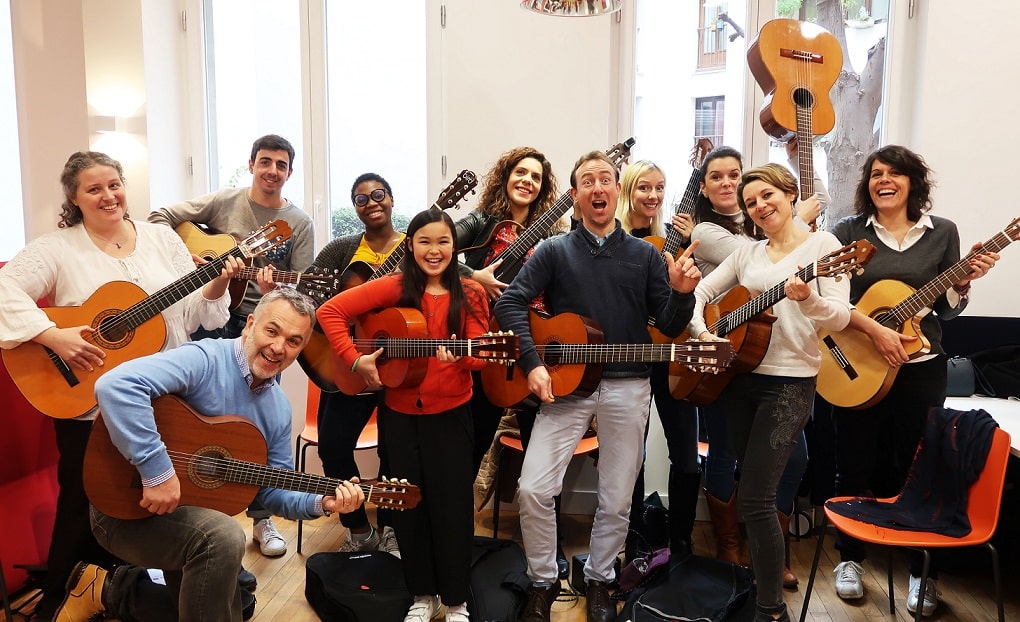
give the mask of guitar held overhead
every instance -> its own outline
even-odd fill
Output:
[[[341,480],[266,465],[268,451],[264,437],[253,423],[239,415],[203,416],[176,395],[165,395],[153,401],[154,415],[158,432],[166,447],[181,485],[181,506],[199,506],[234,515],[248,507],[260,488],[265,487],[332,496]],[[111,440],[107,427],[101,414],[96,420],[90,435],[84,463],[84,488],[91,503],[106,515],[121,519],[141,519],[153,515],[139,504],[142,498],[141,478],[136,468],[124,458]],[[382,508],[401,510],[414,508],[421,499],[420,489],[404,480],[384,479],[380,481],[359,483],[368,502]]]
[[[731,289],[717,303],[705,305],[705,318],[708,330],[718,337],[726,337],[736,350],[735,360],[724,373],[709,376],[692,369],[671,365],[669,372],[670,394],[676,399],[686,399],[695,405],[702,406],[712,403],[736,374],[749,372],[758,366],[766,354],[771,336],[771,327],[777,318],[766,311],[785,297],[786,278],[774,286],[752,299],[746,289],[740,286]],[[805,284],[818,277],[833,277],[837,279],[860,272],[875,253],[876,247],[866,240],[859,240],[834,251],[795,273]]]
[[[978,254],[999,251],[1020,237],[1020,218],[1016,218],[1003,230],[984,243],[979,250],[972,251],[941,274],[917,290],[900,281],[889,279],[879,281],[870,286],[854,307],[858,310],[884,326],[919,339],[901,343],[910,359],[914,359],[930,352],[930,342],[921,330],[921,319],[930,312],[934,301],[970,272],[969,262]],[[840,407],[856,409],[868,408],[882,400],[891,388],[899,368],[890,366],[885,358],[875,348],[867,334],[848,327],[840,332],[821,331],[819,335],[822,358],[817,385],[817,392],[830,403]]]
[[[362,354],[370,354],[383,347],[384,353],[375,361],[383,387],[407,387],[419,385],[424,377],[431,357],[435,357],[438,347],[443,346],[456,356],[469,356],[495,363],[506,363],[515,361],[519,355],[519,337],[510,333],[487,333],[475,339],[440,339],[428,338],[425,318],[418,309],[394,307],[363,315],[356,320],[353,340],[356,347]],[[334,381],[343,393],[353,396],[368,389],[365,379],[337,358],[332,364],[337,371]]]
[[[320,390],[331,393],[339,390],[333,379],[337,374],[334,368],[329,342],[317,324],[305,347],[299,355],[297,361],[309,378]],[[316,303],[320,304],[337,293],[393,272],[399,265],[406,252],[406,247],[402,243],[395,248],[383,263],[377,269],[362,261],[352,262],[340,276],[335,290],[328,296],[316,299]],[[473,192],[478,182],[476,174],[472,171],[464,169],[441,193],[431,208],[441,210],[452,208]]]
[[[815,194],[812,136],[828,133],[835,125],[835,113],[829,94],[842,69],[843,61],[842,49],[836,37],[817,24],[789,19],[776,19],[766,23],[749,47],[747,54],[749,69],[766,96],[758,117],[766,134],[786,143],[796,136],[798,153],[798,169],[802,200]]]
[[[552,379],[554,396],[560,397],[569,395],[584,396],[590,395],[601,381],[603,364],[614,362],[669,362],[703,370],[710,373],[726,368],[733,358],[732,345],[726,341],[691,341],[662,344],[604,344],[602,330],[594,320],[571,313],[564,313],[546,319],[531,310],[529,324],[538,352]],[[526,375],[517,365],[508,363],[504,365],[488,365],[480,371],[485,394],[494,405],[508,408],[523,404],[537,404],[537,398],[530,392]]]
[[[248,258],[263,254],[288,240],[291,234],[290,226],[283,220],[275,220],[265,225],[224,253],[178,280],[150,295],[133,283],[122,281],[112,281],[100,287],[79,307],[52,307],[42,309],[58,328],[89,325],[96,331],[83,337],[107,352],[103,364],[92,371],[74,370],[50,349],[32,341],[26,342],[13,349],[1,351],[3,362],[19,390],[38,411],[55,418],[73,418],[86,413],[95,406],[94,385],[101,375],[125,361],[158,352],[166,341],[166,326],[160,312],[220,276],[226,257]]]

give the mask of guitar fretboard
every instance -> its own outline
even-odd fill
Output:
[[[414,338],[378,338],[376,339],[355,339],[354,344],[359,351],[365,353],[371,353],[380,348],[385,348],[384,356],[388,358],[423,358],[435,356],[439,346],[445,347],[448,351],[456,356],[478,356],[481,351],[491,350],[491,346],[487,346],[483,341],[472,339],[466,340]]]
[[[299,283],[303,275],[302,273],[291,271],[271,270],[271,280],[276,283],[281,283],[295,285]],[[244,267],[238,273],[233,276],[233,279],[242,280],[255,280],[259,269],[254,267]]]
[[[693,365],[714,366],[722,367],[726,365],[732,357],[732,346],[727,342],[704,342],[657,344],[577,344],[551,343],[537,346],[538,353],[546,365],[569,364],[640,362],[648,363],[659,362],[675,362]]]
[[[709,331],[721,337],[726,335],[749,320],[785,298],[785,286],[786,280],[784,280],[724,316],[708,327]],[[815,278],[815,263],[795,272],[798,277],[806,283]]]

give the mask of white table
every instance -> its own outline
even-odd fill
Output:
[[[1020,400],[994,398],[978,396],[970,397],[947,397],[944,407],[965,411],[982,409],[989,413],[994,418],[1001,428],[1009,433],[1011,437],[1011,454],[1020,457]]]

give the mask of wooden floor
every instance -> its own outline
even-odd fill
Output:
[[[287,554],[278,558],[263,558],[254,542],[250,542],[243,564],[258,577],[257,606],[253,622],[313,622],[319,619],[304,598],[305,557],[315,552],[337,550],[346,531],[334,517],[305,523],[302,555],[296,551],[297,523],[277,518],[275,522],[289,546]],[[898,556],[895,561],[896,616],[889,615],[888,606],[885,553],[878,551],[865,565],[866,597],[853,604],[840,600],[834,592],[832,571],[839,555],[831,547],[832,537],[827,537],[811,603],[808,619],[814,621],[843,621],[912,620],[904,605],[907,577],[906,562]],[[996,614],[990,570],[965,576],[944,574],[939,582],[943,598],[936,615],[928,619],[943,622],[996,620]],[[817,541],[814,536],[791,542],[791,565],[801,581],[801,590],[784,592],[794,620],[799,617],[805,587]],[[1003,584],[1006,595],[1006,620],[1020,620],[1020,561],[1004,559]],[[567,541],[565,548],[568,556],[586,551],[590,534],[591,516],[563,516]],[[585,618],[584,598],[563,596],[553,607],[553,620],[560,622],[582,622]],[[714,548],[711,524],[700,521],[695,528],[695,553],[709,555]],[[515,512],[501,512],[501,537],[520,540],[519,525]],[[490,536],[492,529],[491,512],[487,510],[476,515],[476,534]],[[242,514],[236,518],[250,534],[251,522]]]

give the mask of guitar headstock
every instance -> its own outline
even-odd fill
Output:
[[[380,481],[365,482],[362,487],[365,488],[366,502],[372,503],[378,507],[391,509],[400,511],[416,507],[421,499],[421,493],[419,487],[410,483],[405,479],[390,479],[385,476],[381,476]]]
[[[288,222],[278,219],[267,223],[239,242],[238,247],[245,258],[249,258],[261,255],[289,240],[292,232]]]
[[[1020,218],[1015,218],[1011,222],[1003,231],[1011,240],[1015,241],[1020,240]]]
[[[631,137],[622,142],[610,147],[605,153],[616,168],[620,168],[629,158],[631,154],[631,149],[636,142],[635,137]]]
[[[337,269],[331,269],[313,266],[301,274],[297,287],[298,291],[310,297],[319,305],[336,295],[341,290],[341,271]]]
[[[689,340],[677,345],[676,362],[687,366],[697,371],[708,373],[717,373],[726,369],[736,355],[731,342],[727,340],[709,340],[705,341]]]
[[[464,169],[457,176],[441,193],[433,205],[433,208],[444,210],[454,207],[469,194],[473,194],[478,182],[477,175],[472,171]]]
[[[714,147],[713,143],[706,137],[701,137],[696,139],[689,162],[693,168],[700,169],[706,156]]]
[[[821,277],[826,276],[839,278],[844,274],[851,273],[860,274],[864,267],[876,252],[875,246],[867,240],[862,239],[851,243],[826,255],[816,262],[816,276]]]
[[[474,344],[472,351],[473,357],[496,363],[512,363],[520,357],[519,342],[519,337],[508,331],[504,331],[487,333],[473,340]]]

